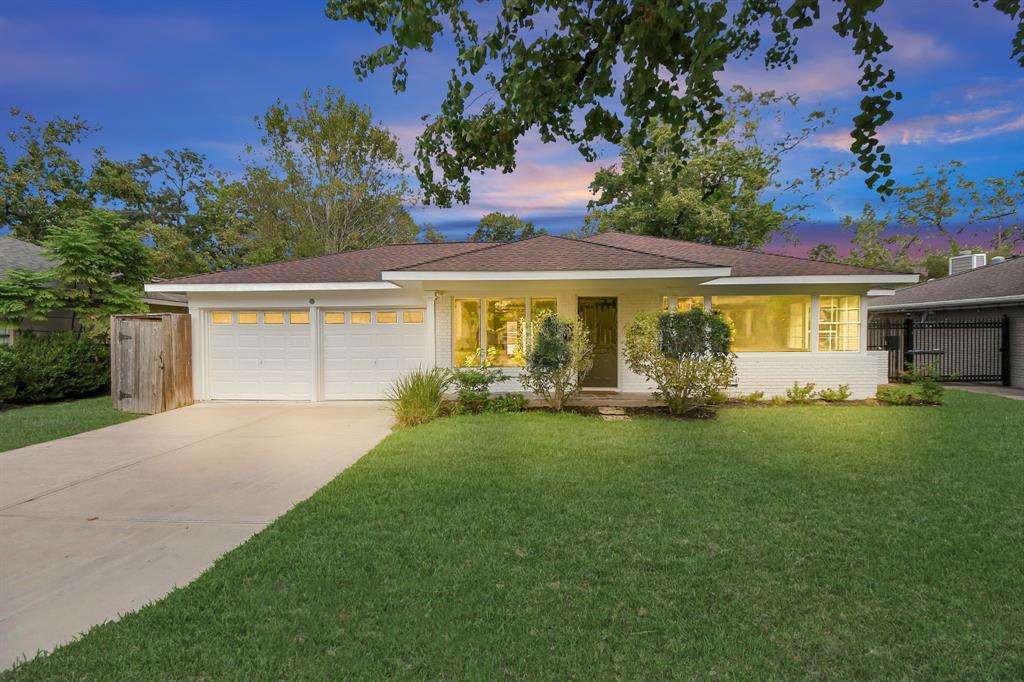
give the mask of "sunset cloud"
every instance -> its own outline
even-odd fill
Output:
[[[879,138],[883,143],[893,145],[954,144],[1024,130],[1024,115],[1017,114],[1015,109],[1010,107],[992,107],[975,110],[955,112],[939,115],[927,115],[915,117],[902,122],[896,121],[885,124],[879,132]],[[818,135],[809,140],[810,146],[840,151],[849,149],[851,138],[848,130],[833,130]]]

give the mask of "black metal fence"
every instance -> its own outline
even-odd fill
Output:
[[[868,326],[868,350],[889,350],[888,372],[890,381],[897,381],[911,363],[937,363],[942,379],[969,382],[1000,382],[1004,385],[1010,385],[1010,348],[1009,319],[1005,316],[1000,319],[970,320],[944,320],[915,323],[912,319],[890,320],[872,320]]]

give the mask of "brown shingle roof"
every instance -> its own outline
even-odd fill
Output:
[[[603,244],[548,235],[543,235],[520,241],[496,244],[466,253],[443,257],[398,269],[406,271],[484,271],[488,272],[519,271],[635,270],[670,269],[716,267],[708,263]]]
[[[381,281],[381,271],[403,268],[424,261],[489,247],[492,244],[452,242],[448,243],[412,243],[388,245],[361,250],[242,268],[168,280],[160,284],[289,283],[352,282]]]
[[[732,267],[731,277],[876,274],[892,274],[887,271],[781,255],[646,236],[615,232],[606,232],[586,238],[585,241],[620,247],[683,259],[721,264]]]
[[[995,263],[940,279],[928,281],[898,290],[894,295],[878,302],[877,306],[891,307],[901,305],[913,305],[1014,296],[1024,296],[1024,257],[1009,258],[1001,263]]]

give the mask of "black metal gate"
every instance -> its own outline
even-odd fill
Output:
[[[868,350],[889,350],[888,372],[890,381],[898,381],[911,363],[937,363],[941,377],[945,380],[968,382],[1000,382],[1004,385],[1010,385],[1010,350],[1009,317],[980,320],[944,320],[925,322],[915,322],[911,319],[891,320],[872,320],[868,326]]]

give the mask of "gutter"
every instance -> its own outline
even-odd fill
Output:
[[[899,304],[888,304],[868,307],[868,311],[891,311],[914,310],[937,308],[955,308],[988,307],[1018,303],[1024,304],[1024,294],[1015,295],[968,299]]]

